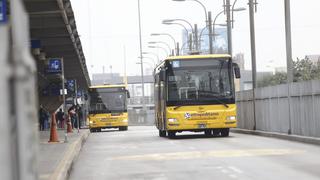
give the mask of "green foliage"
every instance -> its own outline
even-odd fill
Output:
[[[287,77],[286,79],[287,74],[283,72],[278,72],[273,75],[270,75],[266,76],[257,82],[258,87],[272,86],[284,83],[286,83],[287,79]]]
[[[316,79],[320,79],[320,61],[315,64],[310,61],[310,60],[306,58],[304,59],[298,59],[295,61],[293,61],[293,66],[294,82],[307,81]],[[266,76],[257,82],[258,87],[272,86],[280,84],[283,84],[287,82],[287,73],[283,72],[279,72],[272,75],[270,75]]]

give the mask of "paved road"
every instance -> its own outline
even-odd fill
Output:
[[[320,180],[320,146],[306,144],[256,136],[231,133],[229,138],[206,137],[201,134],[185,133],[175,139],[159,138],[157,131],[154,127],[129,127],[129,131],[125,132],[113,131],[108,130],[104,132],[91,134],[83,148],[71,174],[70,180],[121,180],[127,179],[134,180],[144,179],[148,180],[187,179],[213,179],[232,180],[236,179],[247,180],[263,180],[278,179],[285,180],[289,179],[294,180]]]

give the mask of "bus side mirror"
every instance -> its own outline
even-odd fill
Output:
[[[159,73],[159,80],[161,81],[165,81],[165,70],[163,69],[161,69]]]
[[[130,94],[128,90],[126,90],[127,98],[130,98]]]
[[[235,76],[236,79],[240,79],[241,77],[240,69],[237,63],[233,63],[233,65]]]

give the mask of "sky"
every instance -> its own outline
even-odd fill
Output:
[[[127,75],[140,75],[140,66],[138,63],[140,54],[139,45],[138,4],[138,0],[71,0],[73,9],[75,14],[77,27],[79,32],[90,74],[103,72],[103,66],[106,73],[110,72],[123,74],[125,69],[124,62],[126,60]],[[158,49],[148,48],[148,41],[163,41],[173,47],[173,42],[168,36],[150,36],[151,33],[168,33],[174,36],[175,40],[181,43],[183,28],[175,25],[163,25],[161,20],[168,19],[181,18],[186,20],[193,24],[197,24],[201,29],[205,24],[205,18],[204,9],[197,3],[191,0],[183,2],[175,2],[171,0],[140,0],[141,10],[142,40],[142,50],[146,52],[151,52],[157,54],[162,60],[166,56],[163,49]],[[284,9],[284,0],[258,0],[257,12],[255,16],[257,67],[257,71],[271,71],[275,67],[286,67],[286,55]],[[320,54],[320,21],[319,0],[309,0],[305,1],[297,0],[291,0],[292,41],[293,55],[293,59],[302,58],[308,55]],[[248,0],[238,0],[235,6],[236,8],[245,7],[247,11],[235,12],[235,19],[234,27],[232,31],[233,47],[233,54],[242,53],[245,55],[245,69],[251,69],[249,18],[248,5]],[[223,0],[200,0],[206,7],[207,11],[211,11],[213,18],[223,9]],[[145,68],[151,68],[157,59],[155,55],[145,55],[151,58],[145,59]],[[225,23],[226,19],[224,15],[218,18],[217,23]]]

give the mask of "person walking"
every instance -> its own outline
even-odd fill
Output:
[[[60,128],[64,129],[64,113],[61,108],[60,108],[58,112],[56,113],[56,117],[58,124],[58,128]]]
[[[39,111],[39,130],[42,131],[44,130],[45,124],[44,126],[46,116],[45,113],[45,111],[42,106],[40,106]]]
[[[71,122],[72,128],[73,130],[75,126],[75,122],[76,118],[75,119],[76,113],[75,108],[73,105],[71,108],[70,106],[69,113],[70,118]]]

